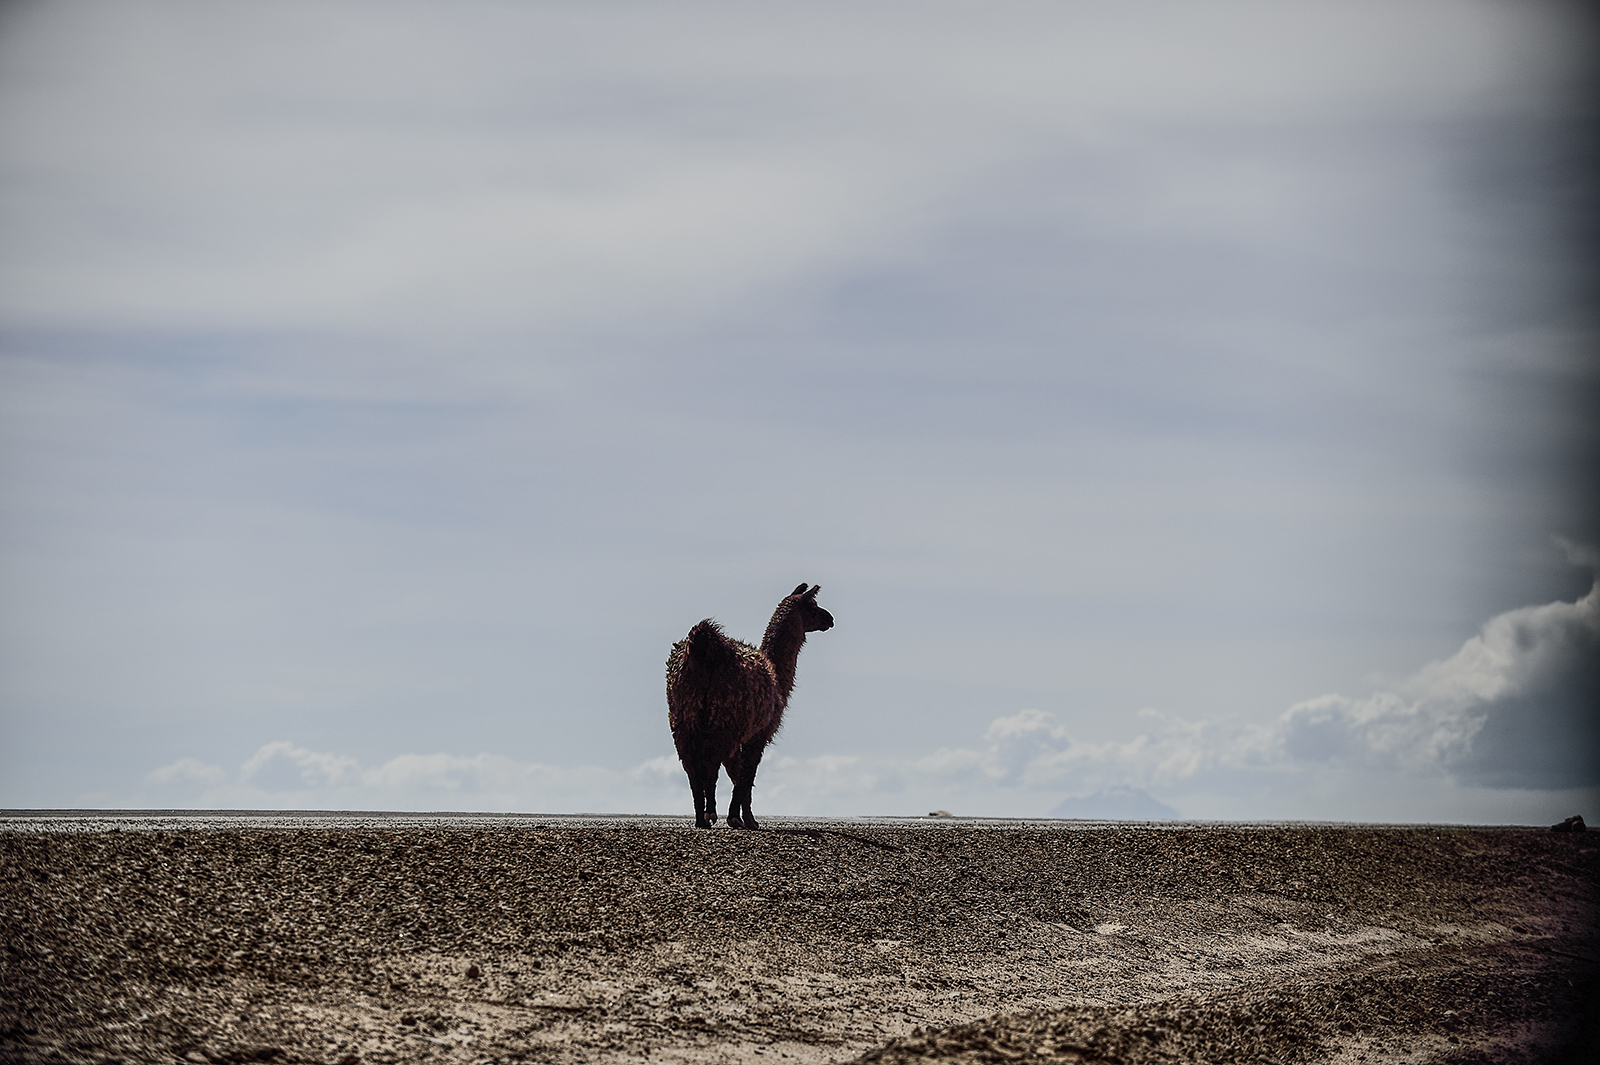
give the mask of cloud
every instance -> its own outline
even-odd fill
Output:
[[[1282,747],[1291,758],[1308,762],[1345,762],[1405,772],[1447,774],[1463,784],[1496,788],[1558,789],[1600,784],[1600,589],[1599,583],[1579,600],[1519,608],[1492,618],[1450,658],[1427,665],[1399,687],[1357,699],[1330,694],[1292,706],[1281,722]],[[1572,547],[1571,557],[1594,557]]]
[[[312,751],[285,741],[274,741],[263,746],[242,765],[240,775],[242,780],[281,781],[297,780],[307,786],[335,786],[354,781],[360,777],[360,769],[354,759],[344,756]]]
[[[146,783],[163,785],[197,783],[202,784],[219,784],[226,778],[226,772],[219,767],[186,757],[152,771],[145,776]]]
[[[171,800],[174,788],[188,787],[188,806],[198,808],[339,809],[418,809],[496,812],[600,813],[617,812],[649,813],[674,811],[688,803],[688,791],[674,757],[654,758],[624,772],[597,766],[556,766],[491,754],[407,753],[370,766],[347,754],[309,749],[286,739],[263,744],[232,773],[187,757],[146,774],[145,783],[164,786],[163,800]]]
[[[993,719],[978,746],[941,748],[924,756],[876,757],[831,754],[810,757],[768,756],[757,782],[762,806],[775,811],[826,814],[913,814],[940,807],[971,815],[1042,816],[1049,809],[1078,811],[1053,816],[1159,819],[1179,816],[1178,810],[1144,789],[1181,790],[1195,783],[1253,769],[1276,770],[1266,762],[1273,738],[1262,728],[1194,722],[1148,710],[1137,716],[1145,728],[1127,740],[1100,743],[1076,742],[1054,714],[1031,708]]]

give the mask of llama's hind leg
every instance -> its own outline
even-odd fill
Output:
[[[695,812],[695,824],[697,828],[707,828],[712,827],[712,823],[708,820],[705,811],[705,793],[701,777],[697,775],[691,775],[690,780]]]
[[[716,791],[719,766],[715,758],[707,758],[700,766],[698,789],[700,797],[697,801],[697,827],[710,828],[715,826],[717,819],[717,808]]]
[[[714,822],[714,810],[709,820],[706,811],[707,795],[704,785],[704,764],[707,759],[700,745],[694,742],[691,737],[674,728],[673,733],[674,742],[682,766],[688,779],[692,794],[696,828],[710,828]]]
[[[723,763],[729,776],[731,793],[728,811],[727,822],[730,827],[740,829],[746,827],[740,815],[740,802],[742,795],[741,783],[742,779],[742,759],[743,751],[738,751]]]
[[[716,803],[715,792],[717,772],[717,766],[714,760],[702,758],[685,767],[692,789],[695,812],[695,823],[697,828],[713,828],[716,821]]]
[[[750,808],[750,800],[751,788],[747,786],[737,790],[733,800],[736,807],[742,811],[739,820],[739,827],[749,830],[759,830],[761,826],[756,821]],[[730,812],[729,819],[730,823],[734,823],[734,815]]]

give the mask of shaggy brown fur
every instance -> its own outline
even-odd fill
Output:
[[[808,632],[831,629],[834,618],[814,601],[820,586],[801,584],[775,610],[759,649],[727,636],[716,622],[708,618],[695,625],[684,640],[674,645],[667,663],[667,697],[671,732],[694,795],[696,826],[710,829],[717,819],[715,792],[719,766],[726,766],[733,790],[727,819],[730,827],[759,829],[749,806],[754,777],[765,749],[781,726],[782,716],[794,684],[797,659]]]

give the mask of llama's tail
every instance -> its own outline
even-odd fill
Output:
[[[676,736],[683,728],[695,732],[706,727],[715,711],[715,693],[728,684],[730,676],[739,668],[737,652],[719,626],[710,618],[695,625],[685,639],[675,646],[669,659],[668,688],[669,720]]]

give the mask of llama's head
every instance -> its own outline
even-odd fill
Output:
[[[793,608],[802,621],[804,632],[825,631],[833,627],[834,620],[831,614],[816,603],[816,596],[821,586],[807,586],[803,581],[789,597],[793,602]]]

